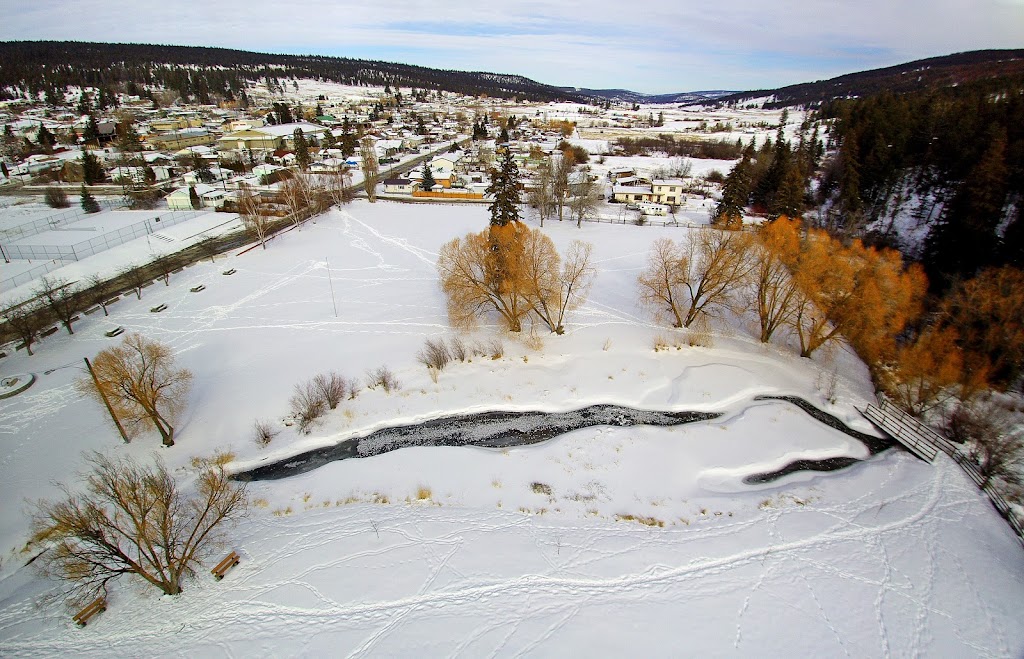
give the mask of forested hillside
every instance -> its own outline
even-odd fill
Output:
[[[577,94],[519,76],[480,72],[442,70],[396,63],[311,55],[278,55],[217,48],[131,44],[38,41],[0,42],[0,99],[9,98],[19,92],[56,94],[68,86],[87,86],[110,90],[120,86],[139,87],[153,85],[177,91],[184,99],[205,103],[220,99],[231,100],[241,94],[247,81],[265,81],[274,86],[295,77],[318,78],[351,85],[385,85],[444,90],[473,95],[540,100],[575,99]]]
[[[980,80],[1013,76],[1024,79],[1024,50],[981,50],[924,59],[889,67],[847,74],[831,79],[797,84],[775,89],[766,89],[734,94],[719,100],[726,103],[739,103],[756,98],[769,97],[773,99],[764,107],[816,106],[837,98],[866,97],[884,92],[904,93],[966,84]]]
[[[847,228],[862,227],[901,213],[913,213],[918,221],[931,227],[921,255],[933,287],[944,288],[954,280],[969,277],[984,267],[1003,265],[1024,266],[1024,221],[1021,216],[1024,193],[1024,86],[1018,78],[978,81],[969,85],[905,94],[884,93],[864,99],[832,101],[821,108],[821,118],[835,122],[831,134],[837,152],[823,178],[819,195],[831,206],[828,215]]]

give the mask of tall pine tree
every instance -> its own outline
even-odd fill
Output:
[[[519,170],[509,149],[504,149],[502,153],[501,168],[491,170],[491,181],[486,189],[486,193],[494,195],[494,200],[489,207],[491,226],[503,226],[520,220],[520,191]]]

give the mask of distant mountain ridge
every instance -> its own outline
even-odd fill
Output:
[[[1024,82],[1024,50],[979,50],[923,59],[888,67],[847,74],[826,80],[796,84],[774,89],[755,90],[724,96],[717,100],[726,103],[738,103],[757,98],[769,97],[766,108],[806,105],[815,106],[836,98],[865,97],[884,92],[902,93],[940,87],[950,87],[986,79],[1020,77]]]
[[[624,89],[597,89],[566,87],[561,87],[568,93],[579,94],[589,98],[631,103],[662,104],[682,103],[687,104],[712,103],[723,97],[734,95],[737,91],[717,90],[697,91],[660,94],[646,94]]]
[[[430,90],[445,90],[465,94],[547,101],[558,100],[586,100],[584,95],[534,81],[524,76],[483,72],[444,70],[391,62],[313,55],[270,54],[223,48],[160,45],[46,41],[0,41],[0,88],[23,89],[36,92],[54,90],[71,85],[100,87],[131,83],[138,85],[158,83],[181,92],[183,97],[222,96],[230,89],[235,96],[244,86],[244,81],[257,81],[267,78],[288,79],[293,77],[320,78],[346,84],[420,88]]]

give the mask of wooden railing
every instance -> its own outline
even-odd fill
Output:
[[[979,466],[971,457],[964,454],[958,445],[951,442],[936,431],[887,401],[883,401],[879,408],[869,404],[863,412],[864,416],[880,429],[890,435],[914,454],[929,463],[934,463],[939,451],[949,456],[987,496],[999,514],[1006,520],[1024,545],[1024,529],[1003,495],[982,472]]]

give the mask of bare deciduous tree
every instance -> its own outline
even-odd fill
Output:
[[[583,221],[594,217],[603,199],[603,195],[600,184],[591,179],[589,167],[585,167],[580,173],[581,178],[571,187],[573,195],[568,200],[571,219],[575,220],[579,229]]]
[[[797,309],[798,292],[796,282],[790,269],[795,265],[800,249],[799,221],[782,216],[765,226],[759,231],[750,251],[751,263],[750,277],[751,285],[748,294],[748,304],[756,310],[760,327],[760,342],[767,343],[777,329],[791,322]]]
[[[141,300],[141,291],[143,287],[151,281],[149,277],[144,271],[142,267],[130,264],[121,269],[119,273],[121,278],[127,283],[130,289],[137,295],[137,299]]]
[[[538,167],[534,176],[534,188],[528,193],[527,201],[537,214],[541,226],[543,227],[545,221],[554,215],[556,204],[554,188],[554,174],[550,159],[545,158]]]
[[[63,278],[53,279],[44,276],[34,293],[66,329],[69,335],[74,335],[72,326],[77,309],[77,286]]]
[[[222,467],[215,464],[206,466],[197,476],[194,496],[184,496],[164,465],[142,466],[128,458],[112,460],[97,453],[87,458],[92,470],[87,477],[85,492],[77,493],[62,485],[64,496],[60,501],[37,501],[32,521],[33,541],[49,545],[39,559],[44,572],[66,584],[68,594],[76,601],[88,600],[104,592],[108,583],[124,574],[134,574],[169,595],[180,594],[184,579],[195,575],[198,566],[215,540],[219,539],[225,523],[234,521],[246,514],[248,502],[245,486],[229,480]]]
[[[360,140],[360,149],[364,186],[368,199],[373,204],[376,200],[376,188],[379,177],[379,168],[376,153],[375,141],[371,136],[367,135]]]
[[[353,200],[353,193],[351,187],[352,173],[347,165],[343,165],[339,171],[330,174],[326,176],[325,187],[326,193],[331,202],[335,205],[347,204]]]
[[[281,197],[288,209],[290,218],[293,225],[297,226],[301,223],[302,218],[308,207],[306,203],[307,198],[302,183],[297,176],[287,179],[281,186],[280,191]]]
[[[24,344],[28,355],[33,355],[32,347],[47,322],[42,308],[36,300],[27,300],[20,302],[16,302],[3,313],[3,318],[7,326],[5,333],[9,332]]]
[[[255,235],[264,250],[266,248],[266,239],[272,225],[272,218],[261,213],[259,197],[252,192],[247,185],[243,184],[240,188],[237,199],[238,210],[245,229]]]
[[[687,298],[686,286],[690,269],[688,252],[683,246],[668,238],[661,238],[653,242],[646,269],[637,277],[640,291],[640,301],[655,308],[657,316],[670,315],[673,327],[683,327],[683,311]]]
[[[102,351],[93,359],[92,367],[96,379],[86,378],[77,381],[78,389],[102,402],[100,389],[130,436],[135,436],[143,428],[156,427],[165,446],[174,446],[174,428],[170,423],[185,404],[193,376],[188,370],[175,368],[173,354],[167,346],[132,332],[120,345]]]
[[[700,316],[713,315],[717,307],[728,305],[749,268],[746,252],[748,241],[746,236],[737,232],[703,229],[692,232],[688,245],[679,245],[666,238],[655,241],[648,262],[648,266],[638,279],[641,297],[644,302],[656,307],[659,313],[668,312],[674,327],[689,327]]]
[[[108,281],[103,279],[97,274],[94,273],[86,277],[84,290],[87,302],[92,305],[101,307],[105,316],[109,316],[107,305],[110,295],[110,286]]]
[[[525,238],[523,265],[524,293],[531,308],[551,332],[564,334],[564,323],[567,313],[580,307],[586,300],[596,272],[591,263],[592,245],[581,241],[572,241],[563,260],[557,252],[551,239],[540,231],[531,231]]]

